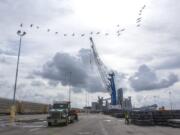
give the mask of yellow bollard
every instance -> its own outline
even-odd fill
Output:
[[[12,105],[10,109],[10,120],[12,123],[15,122],[16,110],[16,106],[14,105]]]

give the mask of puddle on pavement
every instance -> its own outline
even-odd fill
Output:
[[[46,127],[48,126],[44,123],[47,121],[42,121],[44,122],[39,123],[41,122],[34,122],[30,123],[18,122],[12,123],[8,122],[4,123],[0,123],[0,127],[12,127],[27,128],[41,128]]]
[[[39,128],[48,127],[46,125],[21,125],[22,128]]]
[[[103,121],[110,122],[111,122],[111,120],[107,120],[109,119]]]
[[[4,124],[0,124],[0,127],[6,127],[8,125]]]
[[[125,120],[121,119],[117,120],[120,121],[121,121],[121,122]]]
[[[36,122],[28,123],[20,122],[18,123],[19,122],[15,123],[20,127],[25,128],[39,128],[46,127],[48,126],[44,125],[44,121],[43,123],[41,122]]]

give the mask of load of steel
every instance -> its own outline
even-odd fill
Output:
[[[173,126],[180,127],[180,110],[153,110],[151,111],[147,110],[149,111],[143,110],[145,111],[133,111],[130,113],[131,123],[139,125],[156,125]]]

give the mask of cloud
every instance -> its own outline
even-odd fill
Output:
[[[0,88],[3,88],[9,86],[9,83],[7,81],[1,80],[0,81]]]
[[[75,52],[80,48],[89,46],[89,41],[87,38],[90,32],[101,31],[100,35],[94,35],[94,39],[100,56],[105,64],[112,69],[129,74],[136,71],[137,66],[145,63],[162,73],[168,72],[160,69],[168,69],[168,71],[179,74],[179,45],[180,41],[179,34],[179,18],[178,14],[180,10],[180,5],[178,0],[171,1],[167,0],[151,1],[147,1],[147,6],[142,15],[142,24],[140,28],[135,27],[135,23],[140,7],[146,3],[142,0],[130,1],[121,1],[117,0],[113,2],[109,0],[108,2],[92,0],[85,1],[81,0],[38,0],[34,1],[30,0],[18,0],[14,1],[10,0],[0,0],[0,11],[1,20],[0,27],[0,42],[1,46],[0,53],[0,68],[2,72],[0,74],[2,80],[7,80],[8,85],[1,83],[1,96],[8,97],[13,95],[13,88],[19,42],[19,37],[15,34],[19,28],[19,24],[23,22],[23,28],[27,33],[22,42],[22,46],[18,84],[23,83],[28,85],[17,90],[20,94],[23,89],[27,95],[26,99],[30,100],[36,94],[43,91],[44,95],[50,96],[49,92],[57,95],[60,88],[62,93],[68,89],[64,86],[72,85],[74,92],[79,92],[83,89],[93,92],[99,91],[105,92],[101,85],[101,81],[97,71],[89,65],[89,61],[88,50],[79,51],[77,56]],[[164,81],[153,71],[149,69],[151,73],[143,76],[135,73],[131,78],[131,83],[137,90],[133,94],[141,89],[145,89],[159,88],[161,86],[165,87],[171,84],[176,81],[177,76],[171,73]],[[30,82],[38,78],[32,72],[42,67],[45,62],[43,69],[35,73],[43,77],[42,81],[46,84],[46,91],[43,85],[39,85],[33,82],[37,87],[32,86]],[[118,38],[116,36],[116,25],[120,23],[120,27],[126,27],[126,31]],[[130,83],[125,81],[124,83],[117,83],[116,88],[123,87]],[[72,79],[69,84],[69,73],[72,69]],[[61,49],[66,53],[55,53]],[[150,91],[137,92],[143,95],[143,92],[153,93]],[[83,93],[74,93],[78,95],[82,98]],[[36,99],[41,101],[44,99],[37,96]],[[92,12],[90,5],[95,5]],[[107,31],[110,36],[103,36]],[[81,33],[85,33],[85,36],[80,38]],[[126,78],[121,77],[120,81],[125,80]],[[72,33],[75,33],[75,37],[71,37]],[[59,66],[65,64],[64,69]],[[30,29],[31,23],[35,25]],[[34,26],[39,26],[39,31]],[[49,27],[51,32],[46,32]],[[67,37],[62,36],[67,32]],[[54,58],[49,59],[54,53]],[[27,94],[27,91],[31,91],[31,94]],[[28,72],[33,75],[27,76]],[[58,35],[53,34],[58,31]],[[45,77],[49,81],[43,80]],[[135,80],[139,77],[142,79]],[[152,91],[155,93],[158,91]]]
[[[18,54],[13,50],[11,49],[12,50],[8,49],[0,49],[0,62],[6,64],[10,64],[13,63],[11,62],[15,60],[12,58]]]
[[[16,56],[18,54],[13,51],[11,50],[6,50],[0,49],[0,55],[4,54],[5,55]]]
[[[138,72],[137,72],[131,77],[129,79],[130,84],[132,88],[134,88],[135,91],[152,90],[164,88],[170,87],[171,86],[178,81],[178,79],[177,75],[173,74],[169,74],[169,76],[165,79],[159,79],[156,74],[155,71],[151,70],[147,65],[141,65],[138,70]]]
[[[156,65],[155,68],[160,69],[179,69],[180,67],[180,63],[179,58],[180,60],[180,55],[178,54],[173,55],[175,56],[170,56],[164,60],[163,60]]]
[[[4,21],[9,22],[11,22],[11,20],[17,21],[30,21],[31,23],[34,22],[42,22],[46,20],[47,22],[50,18],[51,19],[58,15],[63,15],[68,14],[73,12],[70,8],[67,1],[63,0],[58,1],[56,0],[39,0],[35,1],[29,0],[24,1],[22,0],[14,1],[8,0],[0,3],[1,12],[0,14],[4,16],[3,17]],[[22,22],[18,22],[20,23]]]
[[[4,79],[5,77],[4,76],[0,76],[1,77],[0,80],[0,90],[1,92],[0,97],[5,97],[12,98],[13,96],[13,85],[11,84],[10,83],[8,80]]]
[[[30,73],[24,78],[29,79],[34,79],[35,77],[31,74],[33,73]]]
[[[33,80],[31,83],[32,86],[37,87],[44,87],[45,85],[45,83],[39,80]]]
[[[107,92],[103,86],[102,83],[101,79],[98,73],[97,68],[92,58],[90,58],[90,53],[91,53],[89,49],[80,49],[77,55],[73,56],[67,53],[58,52],[55,55],[52,59],[44,64],[42,70],[40,71],[35,71],[35,74],[49,80],[49,85],[56,86],[60,83],[64,86],[69,86],[69,85],[73,87],[73,91],[76,93],[80,92],[84,89],[91,93],[98,92]],[[115,70],[116,78],[116,83],[119,84],[119,82],[124,82],[122,81],[126,78],[125,74],[119,73]]]
[[[71,85],[73,88],[74,92],[81,92],[83,88],[90,92],[103,92],[103,89],[105,93],[106,92],[103,88],[101,84],[101,81],[98,75],[98,72],[96,71],[92,71],[90,63],[90,50],[88,49],[81,49],[78,53],[78,55],[77,56],[73,56],[67,53],[58,52],[55,55],[51,60],[44,64],[42,71],[36,71],[35,74],[38,75],[42,76],[42,77],[50,80],[50,83],[48,83],[53,85],[58,83],[56,82],[60,82],[63,86]]]

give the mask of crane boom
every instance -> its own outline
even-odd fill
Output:
[[[108,73],[107,68],[102,61],[99,56],[97,51],[93,40],[92,37],[90,37],[91,45],[92,50],[95,62],[97,66],[98,70],[99,73],[104,86],[107,91],[111,93],[111,103],[112,105],[116,105],[116,93],[114,79],[114,73]]]
[[[95,62],[97,66],[98,70],[100,76],[104,86],[106,89],[106,90],[110,92],[110,84],[107,77],[107,74],[104,68],[106,68],[100,58],[97,52],[96,48],[94,44],[94,42],[92,38],[93,37],[90,37],[91,45],[92,50]]]

